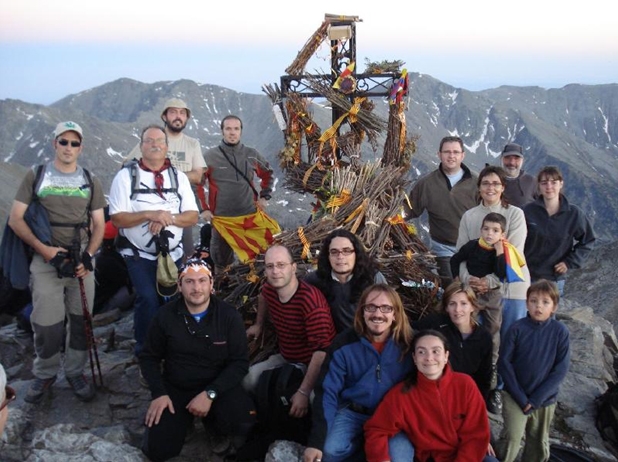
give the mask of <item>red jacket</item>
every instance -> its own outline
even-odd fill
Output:
[[[365,423],[365,451],[368,462],[381,462],[390,460],[387,439],[402,431],[408,436],[415,448],[415,456],[419,461],[424,462],[431,457],[437,462],[481,462],[487,453],[490,437],[489,423],[484,401],[473,379],[468,375],[451,371],[447,364],[442,377],[436,381],[429,380],[423,374],[418,373],[418,382],[406,393],[402,392],[403,383],[397,385],[389,391],[370,419]]]

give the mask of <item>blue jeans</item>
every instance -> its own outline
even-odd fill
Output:
[[[162,299],[157,292],[156,279],[157,261],[143,258],[125,257],[126,262],[129,275],[136,293],[136,297],[134,303],[134,333],[136,342],[134,351],[136,356],[142,351],[149,325],[159,308],[166,300]],[[175,263],[179,265],[180,260]]]
[[[503,312],[500,333],[501,338],[505,337],[508,330],[512,324],[518,320],[526,317],[527,309],[526,300],[520,299],[513,299],[503,298]]]
[[[566,279],[556,280],[555,282],[557,285],[560,297],[562,297],[564,292],[564,288],[566,283]]]
[[[352,411],[347,408],[342,408],[337,411],[332,427],[329,431],[324,445],[323,454],[323,462],[361,462],[366,460],[364,453],[364,440],[363,425],[371,416],[362,414]],[[411,443],[403,433],[399,433],[389,440],[389,452],[393,462],[405,461],[408,462],[412,461],[414,456],[414,449]]]
[[[506,333],[511,326],[518,320],[526,317],[527,309],[526,300],[518,299],[505,299],[503,301],[503,305],[502,324],[500,330],[500,337],[501,339],[505,338]],[[496,389],[502,390],[504,386],[502,379],[498,374]]]

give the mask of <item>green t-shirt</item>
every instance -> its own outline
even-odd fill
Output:
[[[46,164],[36,193],[41,203],[48,212],[50,222],[66,224],[78,224],[86,222],[88,218],[88,207],[90,203],[90,195],[93,194],[91,209],[95,210],[102,209],[106,204],[100,181],[91,174],[93,183],[93,191],[90,190],[89,182],[82,167],[78,166],[74,172],[64,173],[57,170],[52,161]],[[28,171],[17,192],[14,200],[27,204],[31,203],[36,167]],[[75,228],[63,226],[52,226],[52,245],[65,247],[69,247],[75,235]],[[80,241],[83,245],[88,242],[87,229],[81,229],[80,236]]]

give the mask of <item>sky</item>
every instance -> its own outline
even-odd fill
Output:
[[[609,0],[589,0],[585,2],[559,2],[551,0],[521,0],[514,2],[475,0],[465,2],[450,0],[413,2],[344,2],[317,0],[298,2],[272,0],[252,1],[222,1],[186,0],[182,2],[151,0],[0,0],[0,99],[17,99],[32,103],[50,104],[64,97],[125,77],[147,83],[184,79],[221,86],[244,93],[261,94],[262,84],[276,83],[328,13],[359,16],[362,21],[356,24],[357,71],[362,72],[365,61],[402,60],[409,72],[426,74],[456,87],[475,91],[505,85],[559,88],[571,83],[588,84],[618,83],[618,2]],[[329,72],[330,51],[324,44],[306,68],[307,72]]]

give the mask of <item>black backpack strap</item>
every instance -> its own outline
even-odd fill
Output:
[[[32,200],[34,200],[38,201],[39,199],[37,193],[38,188],[39,188],[43,178],[43,173],[45,168],[45,164],[41,164],[36,166],[35,172],[35,176],[33,184]]]
[[[134,159],[124,164],[124,168],[130,168],[131,186],[131,194],[130,199],[133,201],[138,194],[155,194],[158,192],[156,189],[142,186],[139,181],[139,165],[137,159]],[[162,189],[161,193],[172,193],[176,194],[182,203],[182,196],[178,190],[178,170],[172,165],[168,168],[171,170],[170,177],[171,187]]]
[[[87,169],[82,167],[82,168],[86,182],[80,189],[88,188],[90,191],[89,203],[86,212],[86,218],[83,222],[77,223],[53,222],[50,221],[50,226],[55,227],[66,227],[75,229],[75,233],[74,240],[80,241],[79,230],[85,229],[90,240],[91,236],[91,231],[90,227],[91,213],[94,191],[94,184],[91,173]],[[33,186],[32,201],[40,201],[37,192],[43,180],[46,164],[41,164],[36,166]]]

